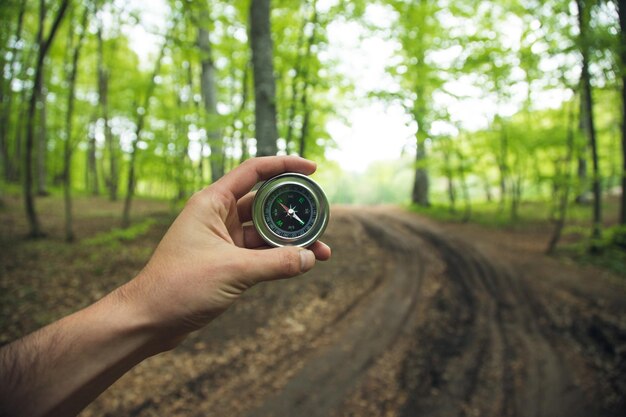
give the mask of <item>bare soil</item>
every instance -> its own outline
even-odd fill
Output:
[[[547,231],[505,231],[460,224],[441,224],[393,207],[334,207],[330,225],[324,238],[333,248],[333,259],[300,278],[260,285],[252,289],[232,308],[206,328],[193,334],[176,350],[151,358],[134,368],[81,414],[85,416],[471,416],[626,416],[626,280],[595,267],[581,267],[570,260],[543,256]],[[145,262],[171,219],[166,208],[147,203],[143,213],[159,220],[147,233],[118,247],[36,243],[19,240],[15,227],[6,228],[14,215],[10,210],[1,213],[0,298],[0,340],[5,342],[90,302],[134,275]],[[96,216],[86,215],[76,221],[85,238],[103,228],[91,222]]]

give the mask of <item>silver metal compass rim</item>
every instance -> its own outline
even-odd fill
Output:
[[[269,179],[263,183],[257,192],[253,201],[252,214],[253,223],[260,236],[269,244],[276,247],[290,246],[307,247],[314,243],[324,232],[327,226],[329,219],[329,206],[327,198],[322,188],[314,181],[305,175],[297,173],[284,173]],[[266,200],[271,193],[278,188],[288,184],[293,184],[301,186],[309,191],[313,198],[317,208],[318,213],[317,217],[310,230],[314,230],[314,232],[309,232],[304,236],[293,238],[288,238],[280,236],[273,232],[266,223],[263,212]]]

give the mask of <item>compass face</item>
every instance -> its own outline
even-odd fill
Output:
[[[264,212],[264,220],[271,231],[278,236],[286,238],[296,238],[308,232],[314,223],[317,216],[317,207],[311,194],[307,189],[297,184],[287,184],[273,191],[268,197]]]
[[[253,203],[253,221],[256,229],[261,237],[269,244],[273,246],[308,246],[317,240],[325,230],[329,217],[328,201],[321,187],[311,179],[303,175],[294,173],[286,173],[270,179],[263,184],[258,190]]]

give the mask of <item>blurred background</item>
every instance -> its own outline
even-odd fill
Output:
[[[0,304],[0,343],[4,344],[98,298],[135,275],[188,197],[252,156],[298,154],[319,163],[314,178],[323,186],[337,213],[325,238],[336,248],[335,260],[312,273],[307,284],[283,283],[257,289],[210,330],[193,337],[180,352],[132,372],[117,389],[87,410],[86,415],[311,415],[455,415],[623,415],[625,386],[624,278],[626,258],[626,3],[621,0],[432,0],[273,0],[3,0],[0,4]],[[450,316],[451,329],[468,326],[466,314],[453,308],[460,296],[435,277],[471,270],[503,285],[489,318],[504,317],[495,311],[525,292],[536,308],[523,314],[562,335],[520,342],[547,354],[512,353],[514,336],[482,345],[501,353],[503,361],[474,371],[455,362],[464,348],[451,331],[431,330],[429,323]],[[408,322],[435,343],[430,352],[399,336],[399,327],[378,342],[361,331],[340,330],[346,316],[374,295],[400,273],[424,283],[413,300],[427,297],[403,313],[378,311]],[[362,368],[335,380],[306,373],[305,357],[329,327],[344,339],[364,341]],[[252,380],[287,387],[295,369],[305,369],[299,379],[322,378],[331,387],[345,386],[323,407],[294,411],[260,401]],[[510,271],[534,271],[536,282],[551,281],[550,286],[510,293],[502,288],[526,278]],[[570,377],[577,387],[564,401],[562,392],[548,392],[541,401],[529,387],[548,382],[554,387]],[[503,391],[485,408],[492,386],[467,381],[493,373]],[[322,362],[333,365],[346,360],[331,350]],[[472,254],[476,247],[484,252],[462,262],[453,254]],[[446,366],[456,370],[458,386],[451,384]],[[548,370],[522,373],[522,364]],[[397,257],[415,250],[421,253],[403,261]],[[562,363],[566,351],[579,366]],[[231,387],[216,397],[211,386]],[[456,247],[455,236],[475,244]],[[411,270],[416,258],[429,268]],[[539,404],[535,410],[524,409],[525,400]],[[236,393],[251,402],[236,406]],[[467,385],[483,387],[469,393],[460,388]],[[448,412],[438,400],[455,404]],[[229,370],[223,365],[231,360],[239,366]],[[576,376],[558,370],[575,367]],[[406,262],[399,273],[392,262]],[[572,406],[560,409],[555,399]]]

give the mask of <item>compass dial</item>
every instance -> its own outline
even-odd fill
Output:
[[[253,222],[261,237],[269,244],[275,246],[308,246],[317,240],[326,227],[329,218],[328,201],[320,186],[309,178],[301,174],[287,173],[273,178],[265,182],[258,190],[253,205]]]
[[[271,193],[268,198],[269,204],[265,205],[264,219],[267,225],[272,232],[279,236],[287,238],[296,238],[309,231],[314,223],[317,216],[317,206],[313,203],[314,198],[306,188],[296,184],[287,184]]]

